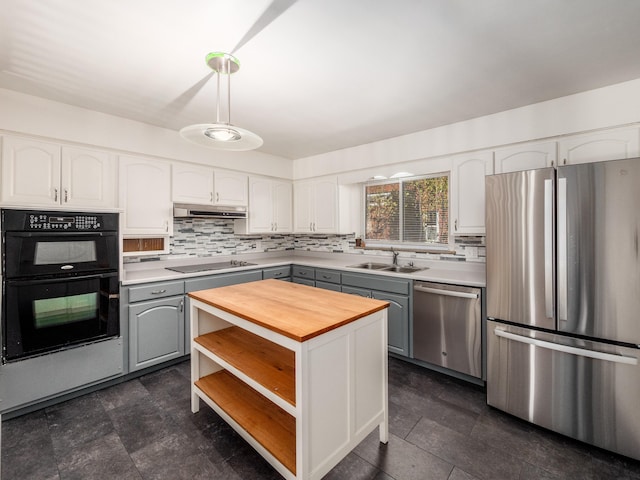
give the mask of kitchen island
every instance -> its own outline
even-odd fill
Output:
[[[287,479],[320,479],[370,433],[379,427],[380,442],[388,442],[387,362],[387,302],[339,293],[271,279],[190,293],[192,338],[191,345],[192,411],[198,412],[201,399],[213,409]]]

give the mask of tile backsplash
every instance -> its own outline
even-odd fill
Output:
[[[289,234],[235,235],[233,220],[197,218],[174,219],[174,234],[170,241],[170,255],[147,257],[125,257],[125,263],[189,256],[202,257],[237,254],[293,250],[332,253],[358,253],[366,255],[378,255],[380,250],[355,248],[355,235],[333,235]],[[456,237],[454,254],[441,254],[414,252],[402,252],[400,257],[484,262],[485,256],[484,237]]]

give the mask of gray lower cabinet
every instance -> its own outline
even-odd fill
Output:
[[[272,267],[263,269],[263,279],[278,279],[282,280],[291,281],[291,268],[290,264],[285,266]]]
[[[315,269],[315,286],[321,288],[341,292],[341,272],[333,270],[321,269]]]
[[[128,320],[129,324],[129,370],[134,371],[158,364],[185,355],[185,314],[184,281],[175,281],[132,287],[129,290]]]
[[[374,275],[342,273],[342,292],[389,301],[390,305],[388,311],[388,347],[390,352],[405,356],[410,356],[410,324],[412,316],[411,310],[412,306],[412,280],[394,279]]]
[[[310,286],[315,286],[315,268],[311,267],[296,265],[292,265],[292,282],[295,283],[302,284]]]

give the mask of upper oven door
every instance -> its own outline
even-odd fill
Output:
[[[118,271],[118,237],[116,232],[79,232],[75,233],[49,232],[6,232],[4,249],[5,263],[5,279],[31,277],[37,275],[70,275],[95,272]]]

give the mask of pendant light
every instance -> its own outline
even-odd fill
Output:
[[[211,52],[206,57],[206,63],[216,73],[217,83],[216,116],[216,123],[210,124],[198,124],[185,127],[180,130],[180,134],[187,140],[199,145],[221,150],[236,151],[245,151],[259,148],[263,143],[262,138],[247,130],[231,125],[231,96],[230,89],[231,83],[230,79],[231,75],[239,70],[240,65],[238,59],[230,54],[219,52]],[[220,76],[223,74],[227,75],[227,122],[222,122],[220,118]]]

